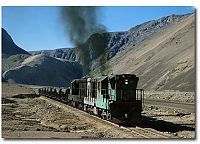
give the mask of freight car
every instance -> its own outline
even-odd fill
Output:
[[[144,91],[141,89],[136,89],[139,79],[136,75],[132,74],[121,74],[119,75],[103,76],[95,78],[84,77],[80,79],[76,79],[71,82],[70,87],[63,92],[62,92],[61,88],[58,93],[56,90],[50,89],[40,89],[39,92],[40,95],[44,95],[72,106],[85,111],[89,113],[114,122],[119,124],[122,123],[137,124],[141,122],[141,114],[143,103]]]

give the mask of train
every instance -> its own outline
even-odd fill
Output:
[[[97,116],[103,119],[119,124],[139,124],[141,121],[141,114],[143,107],[144,93],[144,89],[137,89],[139,79],[140,78],[133,74],[118,74],[114,75],[107,76],[107,75],[94,78],[88,77],[84,77],[80,79],[75,79],[71,82],[69,87],[63,92],[62,88],[58,90],[51,88],[45,88],[39,89],[39,95],[48,97],[61,102],[89,113]]]

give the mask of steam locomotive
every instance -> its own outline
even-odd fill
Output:
[[[139,79],[136,75],[132,74],[121,74],[119,75],[103,76],[95,78],[84,77],[80,79],[76,79],[71,82],[70,87],[63,92],[61,88],[57,93],[57,90],[52,88],[48,89],[44,88],[39,90],[39,94],[59,101],[65,103],[69,105],[85,111],[89,113],[100,117],[103,119],[109,120],[115,123],[121,124],[122,123],[136,124],[141,122],[141,114],[143,103],[144,91],[141,89],[136,89]]]

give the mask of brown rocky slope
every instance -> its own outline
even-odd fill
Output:
[[[195,70],[195,15],[193,14],[188,17],[172,25],[168,28],[160,31],[154,34],[135,47],[129,50],[125,51],[119,55],[117,55],[106,63],[111,67],[107,71],[110,73],[118,74],[121,73],[131,73],[135,74],[140,77],[139,87],[148,90],[170,90],[191,91],[195,91],[195,77],[196,79]],[[97,69],[91,73],[96,75],[100,74],[99,69]]]

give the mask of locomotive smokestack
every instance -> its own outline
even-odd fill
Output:
[[[89,65],[92,60],[91,54],[95,52],[95,57],[99,57],[101,55],[105,52],[104,47],[101,47],[101,44],[97,44],[100,42],[96,41],[87,41],[90,36],[95,33],[102,33],[106,31],[104,26],[99,24],[98,21],[99,8],[97,7],[63,7],[62,6],[61,11],[62,20],[65,26],[67,35],[69,36],[71,42],[75,45],[76,49],[76,53],[80,61],[80,62],[84,67],[84,74],[88,73],[90,69],[90,65]],[[103,59],[101,57],[100,63],[102,62],[101,61],[105,63],[106,62],[101,60]],[[92,45],[90,44],[93,43]]]

